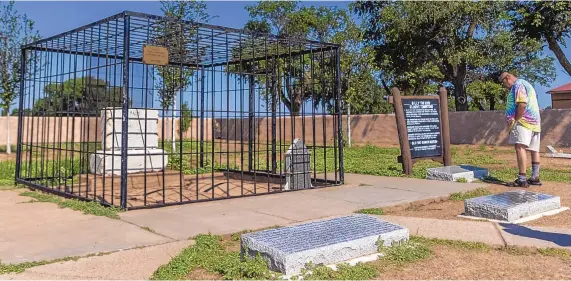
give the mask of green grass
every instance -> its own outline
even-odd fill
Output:
[[[90,202],[82,201],[74,199],[64,199],[58,196],[50,194],[46,194],[33,191],[27,191],[20,194],[21,196],[25,196],[30,197],[35,199],[34,203],[35,202],[45,202],[57,204],[61,208],[68,208],[76,211],[80,211],[85,214],[89,214],[98,216],[102,216],[114,219],[120,219],[118,214],[121,210],[116,207],[106,207],[96,202]]]
[[[467,199],[473,198],[490,195],[490,192],[484,188],[476,188],[478,189],[462,192],[454,193],[450,195],[450,200],[457,201],[463,201]]]
[[[429,258],[432,254],[431,250],[422,240],[418,240],[413,238],[408,241],[395,244],[389,247],[383,246],[380,240],[379,244],[379,252],[384,254],[382,260],[398,264],[412,263]]]
[[[384,213],[383,209],[379,208],[370,208],[366,209],[361,209],[354,212],[357,213],[362,214],[379,215],[383,215]]]
[[[303,280],[369,280],[374,278],[378,276],[378,271],[373,265],[360,263],[353,266],[346,264],[341,264],[337,266],[337,270],[334,270],[328,267],[324,266],[317,266],[307,265],[306,269],[302,270]],[[301,279],[297,276],[291,279]]]
[[[199,235],[195,238],[196,244],[185,249],[178,255],[172,259],[169,263],[158,268],[150,279],[153,280],[180,280],[185,278],[191,271],[201,268],[209,272],[221,275],[225,280],[248,279],[254,280],[271,279],[273,274],[267,267],[266,263],[261,257],[240,259],[239,252],[230,252],[226,251],[221,243],[222,239],[220,236],[208,235]]]
[[[411,236],[409,240],[428,246],[434,246],[439,245],[451,247],[458,249],[468,250],[487,251],[491,249],[489,245],[479,242],[474,242],[455,240],[444,239],[432,238],[428,238],[420,236]]]

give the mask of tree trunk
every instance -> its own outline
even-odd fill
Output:
[[[464,82],[464,77],[457,77],[451,81],[454,86],[454,91],[455,101],[456,111],[468,111],[468,106],[466,88]]]
[[[565,54],[551,33],[546,33],[545,36],[549,47],[554,53],[556,57],[566,72],[570,75],[571,75],[571,63],[567,58]]]
[[[494,97],[493,95],[489,97],[490,111],[494,111],[495,110],[495,106],[496,102],[495,99],[495,95]]]

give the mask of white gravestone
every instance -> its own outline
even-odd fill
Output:
[[[168,157],[163,150],[158,148],[158,111],[150,109],[129,109],[127,135],[128,140],[127,155],[127,173],[162,171],[168,163]],[[121,171],[122,126],[122,108],[104,108],[101,112],[101,124],[102,144],[103,150],[98,150],[90,156],[90,172],[101,175],[113,174],[120,175]]]
[[[312,188],[311,180],[310,159],[309,151],[300,139],[295,139],[287,151],[285,157],[285,173],[286,183],[283,190],[294,190]]]

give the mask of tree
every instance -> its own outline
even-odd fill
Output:
[[[19,83],[21,79],[21,59],[20,46],[27,44],[40,38],[39,34],[34,27],[34,22],[28,19],[26,15],[19,14],[14,8],[14,2],[12,1],[5,5],[3,3],[0,7],[0,94],[2,114],[8,117],[10,107],[18,95],[19,91]],[[8,118],[7,131],[7,154],[11,153],[11,148],[10,118]]]
[[[52,83],[45,86],[44,89],[45,96],[35,101],[32,111],[33,115],[72,115],[76,113],[84,113],[99,114],[100,110],[106,107],[121,107],[122,103],[121,91],[121,87],[115,87],[111,86],[104,80],[91,77],[80,77],[82,78],[70,79],[62,83]]]
[[[560,45],[566,47],[565,39],[571,38],[571,2],[565,1],[515,1],[512,7],[514,15],[511,22],[518,35],[540,40],[547,43],[548,48],[555,54],[557,59],[567,73],[571,76],[571,63],[569,59],[562,49]]]
[[[180,124],[182,133],[183,132],[186,132],[190,127],[192,120],[192,113],[187,103],[183,103],[181,106],[181,121],[180,119],[181,124]]]
[[[165,16],[174,19],[173,21],[165,21],[158,25],[157,30],[158,35],[154,40],[153,44],[160,46],[166,46],[169,50],[170,60],[179,63],[200,63],[196,53],[192,49],[187,47],[192,42],[192,37],[195,32],[185,21],[208,21],[210,18],[206,12],[206,5],[201,1],[192,0],[188,1],[177,0],[175,1],[161,1],[161,10]],[[194,70],[186,66],[178,65],[176,64],[157,67],[157,73],[160,78],[158,88],[159,99],[163,108],[167,110],[173,106],[176,99],[176,95],[182,90],[186,89],[190,83]]]
[[[521,39],[509,30],[509,16],[504,2],[440,2],[436,4],[429,2],[398,1],[392,2],[367,2],[357,2],[354,8],[357,13],[364,17],[368,44],[376,50],[375,62],[396,84],[404,82],[405,88],[413,87],[413,93],[417,93],[420,87],[425,93],[428,85],[428,92],[436,91],[434,85],[442,83],[452,89],[455,102],[452,106],[458,111],[467,111],[472,100],[468,95],[467,87],[474,77],[487,77],[488,80],[507,64],[502,61],[507,59],[501,54],[508,54],[509,59],[525,63],[539,80],[551,80],[553,66],[551,60],[542,58],[541,47],[529,39]],[[526,52],[518,51],[513,54],[509,50],[521,48]]]
[[[26,15],[20,14],[14,7],[14,2],[12,1],[0,6],[0,98],[2,102],[1,108],[4,116],[7,116],[11,105],[18,95],[21,70],[21,57],[20,46],[30,43],[40,38],[38,31],[34,27],[34,22],[26,17]]]

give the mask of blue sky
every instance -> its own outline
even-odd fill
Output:
[[[160,14],[160,3],[152,1],[142,2],[129,1],[119,2],[104,1],[98,2],[79,1],[75,2],[24,2],[16,2],[16,7],[21,13],[25,13],[31,19],[35,21],[42,37],[54,35],[98,20],[125,10],[155,14]],[[211,21],[212,24],[238,28],[242,28],[249,18],[248,12],[243,8],[256,2],[236,1],[206,1],[208,13],[213,16],[219,16]],[[547,87],[535,85],[541,108],[551,105],[550,97],[545,91],[571,82],[571,78],[565,73],[558,62],[555,62],[557,79]],[[318,5],[337,6],[341,8],[346,8],[349,2],[305,1],[304,5]],[[567,46],[564,50],[569,58],[571,56],[571,40],[567,39]],[[553,55],[547,48],[546,54]]]

